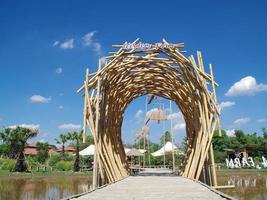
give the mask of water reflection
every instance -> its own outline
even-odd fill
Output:
[[[50,176],[46,177],[0,177],[0,199],[6,200],[38,200],[45,199],[54,200],[58,199],[72,195],[88,191],[90,187],[91,183],[91,177],[87,176]]]
[[[267,174],[265,173],[257,173],[251,172],[253,173],[219,173],[218,175],[218,179],[219,185],[235,185],[235,189],[226,189],[220,190],[223,192],[238,199],[243,200],[267,200]]]

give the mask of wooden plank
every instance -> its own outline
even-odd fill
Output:
[[[114,200],[135,199],[142,200],[153,199],[157,200],[168,199],[178,200],[189,199],[200,199],[198,200],[214,199],[219,200],[234,199],[222,193],[218,193],[207,186],[201,184],[192,180],[182,177],[161,175],[159,174],[156,175],[132,176],[115,183],[89,193],[74,199],[83,200],[87,199],[94,200],[100,200],[105,199]]]

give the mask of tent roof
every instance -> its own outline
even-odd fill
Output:
[[[86,148],[79,152],[79,154],[83,156],[87,156],[94,155],[95,147],[92,143],[91,145],[90,145]]]
[[[137,149],[133,148],[134,149],[129,149],[131,150],[127,152],[126,155],[129,156],[141,156],[144,154],[142,153],[141,152],[141,151]]]
[[[172,151],[177,149],[177,146],[173,145],[172,143],[168,141],[162,148],[157,151],[153,153],[151,153],[153,157],[154,155],[154,157],[163,156],[165,154],[167,154],[171,152],[172,152]]]
[[[125,150],[126,156],[128,152],[132,150],[131,148],[124,147],[126,148],[124,148]],[[142,153],[142,154],[146,152],[148,150],[142,149],[136,149]],[[133,149],[135,149],[134,147]]]
[[[95,147],[92,143],[91,145],[90,145],[86,148],[79,152],[80,155],[83,156],[87,156],[94,155]],[[140,152],[142,156],[144,152],[145,154],[146,150],[144,149],[135,149],[139,151],[139,154]],[[134,150],[126,147],[124,148],[125,150],[125,152],[128,157],[127,153],[132,150]],[[132,151],[131,153],[133,153]]]

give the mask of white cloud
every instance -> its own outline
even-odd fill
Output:
[[[250,122],[251,119],[248,117],[244,117],[246,118],[240,118],[235,120],[234,123],[236,125],[240,125],[245,124],[249,122]]]
[[[82,37],[82,42],[84,46],[91,46],[93,43],[93,36],[95,35],[96,31],[91,31],[93,32],[90,32],[86,34]]]
[[[184,123],[177,123],[174,127],[174,131],[184,131],[186,126],[187,125],[183,122]]]
[[[267,91],[267,84],[260,83],[260,84],[257,83],[255,78],[251,76],[248,76],[241,79],[241,80],[237,82],[233,85],[231,87],[227,92],[225,95],[228,96],[248,95],[253,95],[257,93],[257,92],[266,91]]]
[[[57,108],[62,109],[63,109],[63,106],[61,105]]]
[[[46,97],[39,95],[34,95],[30,97],[30,102],[33,103],[49,103],[50,100],[51,102],[51,97]]]
[[[226,135],[229,137],[235,137],[235,129],[230,129],[232,130],[226,130]]]
[[[221,110],[222,109],[234,106],[235,104],[235,102],[231,101],[225,101],[221,102],[219,106],[220,106]]]
[[[16,128],[18,126],[24,128],[32,129],[35,130],[39,130],[40,126],[39,124],[18,124],[16,125],[12,125],[7,127],[12,129]]]
[[[140,109],[136,112],[135,117],[137,124],[139,124],[143,122],[144,118],[144,114],[143,110]]]
[[[55,41],[53,44],[54,47],[58,45],[59,45],[59,41]]]
[[[142,117],[142,116],[144,112],[140,109],[136,112],[135,117],[135,118],[139,118]]]
[[[262,119],[258,119],[257,122],[262,123],[266,122],[266,118],[260,118]]]
[[[95,41],[94,38],[95,33],[96,35],[96,31],[91,31],[93,32],[90,32],[86,34],[82,37],[82,44],[85,46],[90,47],[99,55],[100,55],[102,51],[101,49],[101,45],[100,43]]]
[[[74,39],[66,39],[68,40],[64,40],[66,41],[60,44],[60,48],[66,49],[70,49],[74,48]]]
[[[77,124],[74,124],[71,123],[67,124],[62,124],[58,126],[59,129],[64,130],[74,130],[81,129],[81,125]]]
[[[175,125],[174,125],[173,129],[175,130],[173,131],[185,131],[186,125],[184,121],[183,115],[182,112],[178,111],[180,112],[175,112],[171,114],[170,113],[167,117],[168,120],[172,119],[173,120]]]
[[[101,53],[101,44],[97,42],[95,42],[94,45],[94,50],[99,56]]]
[[[183,119],[183,116],[181,112],[174,112],[176,113],[169,114],[167,117],[168,120],[173,119],[173,120],[178,119]]]
[[[64,70],[60,67],[56,69],[56,73],[58,74],[61,74],[63,71]]]
[[[104,56],[100,58],[100,62],[102,66],[106,65],[107,60],[106,57],[105,58]]]

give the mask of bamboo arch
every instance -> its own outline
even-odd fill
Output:
[[[155,46],[151,46],[147,48],[141,48],[125,49],[125,45],[113,45],[114,48],[119,48],[117,52],[112,52],[111,56],[106,57],[106,62],[102,68],[102,61],[99,61],[99,67],[97,72],[90,74],[87,69],[84,84],[77,92],[84,91],[84,116],[83,137],[85,140],[87,124],[94,138],[96,146],[93,183],[93,188],[103,184],[117,181],[129,176],[129,168],[127,163],[123,145],[121,139],[121,128],[124,112],[128,104],[134,99],[142,95],[151,94],[175,101],[183,114],[186,123],[187,141],[187,148],[185,158],[180,169],[180,174],[186,177],[202,181],[211,185],[217,186],[216,171],[215,171],[212,141],[215,128],[220,126],[219,115],[219,111],[215,89],[218,85],[214,80],[212,65],[209,65],[210,73],[205,72],[201,52],[197,51],[197,63],[193,55],[186,57],[181,49],[184,47],[183,43],[176,44],[174,48],[165,40],[163,40],[164,47]],[[131,44],[134,45],[138,44],[138,39]]]

